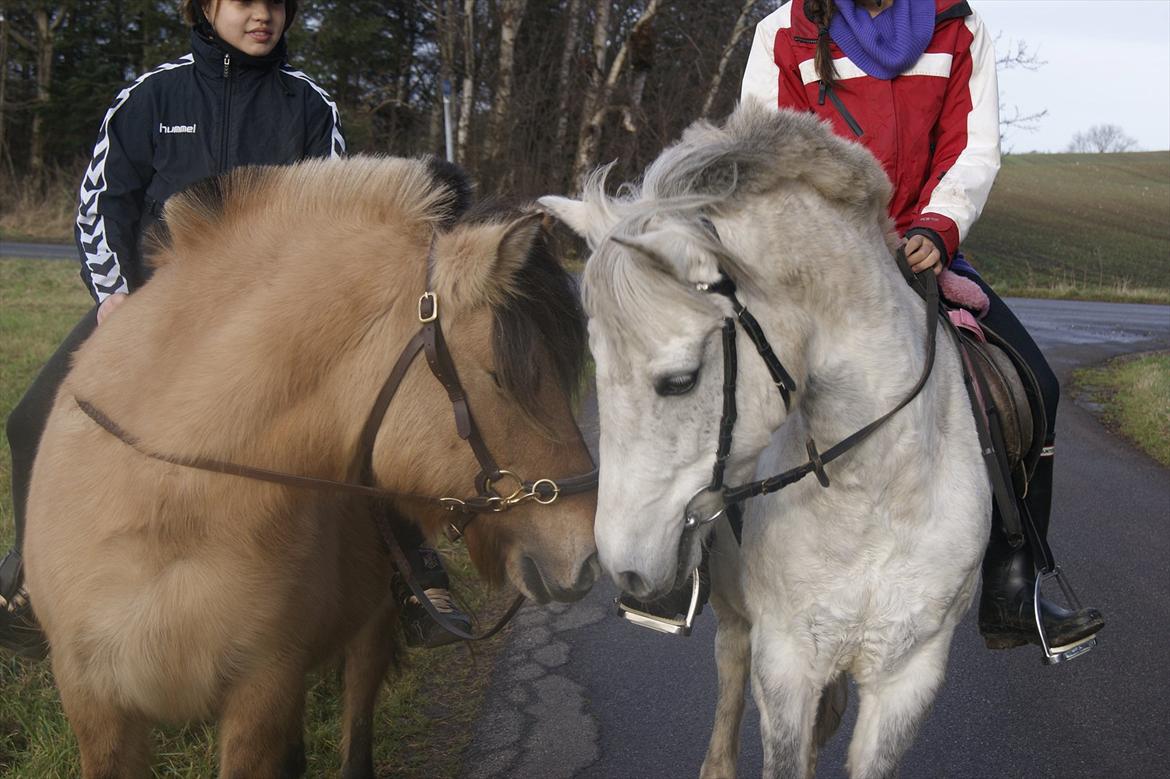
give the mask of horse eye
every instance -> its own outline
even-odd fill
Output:
[[[683,395],[691,391],[697,384],[698,371],[689,373],[672,375],[661,378],[656,383],[655,389],[658,395],[665,396]]]
[[[498,388],[503,389],[498,375],[495,371],[488,371],[489,375],[497,387]]]

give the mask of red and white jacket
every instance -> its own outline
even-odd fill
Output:
[[[814,67],[818,27],[804,15],[802,2],[787,2],[759,23],[743,80],[741,98],[762,99],[767,105],[815,113],[830,123],[837,134],[862,143],[876,156],[895,187],[889,209],[900,235],[921,231],[933,238],[949,262],[978,217],[989,194],[1000,163],[999,109],[994,46],[983,24],[964,1],[937,0],[936,30],[926,50],[914,65],[892,80],[880,80],[867,75],[833,43],[831,51],[838,79],[826,97]]]

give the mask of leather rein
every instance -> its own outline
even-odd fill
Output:
[[[375,400],[358,440],[361,457],[360,481],[356,483],[281,472],[204,457],[185,457],[152,451],[88,401],[75,397],[76,406],[101,428],[142,455],[169,464],[294,487],[351,494],[378,500],[408,499],[431,503],[455,515],[448,523],[445,533],[452,542],[462,538],[469,523],[482,513],[501,513],[530,500],[549,506],[562,495],[580,494],[596,489],[599,469],[559,479],[543,478],[527,481],[510,471],[499,467],[479,432],[440,327],[438,298],[431,289],[431,261],[428,257],[427,290],[418,300],[419,330],[404,347]],[[433,375],[445,389],[453,410],[458,435],[469,444],[481,468],[474,481],[477,494],[466,498],[424,496],[375,487],[373,456],[377,435],[389,407],[408,370],[421,350]],[[445,630],[465,640],[483,640],[499,632],[525,601],[520,594],[497,623],[485,633],[473,636],[455,625],[436,609],[414,577],[412,568],[394,534],[385,511],[374,510],[374,519],[391,558],[420,604]],[[505,483],[512,489],[504,494],[495,488]]]
[[[894,408],[821,453],[810,436],[806,443],[808,462],[770,477],[734,487],[724,485],[724,473],[731,446],[736,416],[736,392],[737,370],[736,325],[740,324],[762,358],[784,403],[786,410],[790,410],[792,392],[796,390],[796,383],[777,357],[757,321],[738,298],[735,282],[721,269],[719,281],[710,284],[702,283],[695,285],[700,292],[722,295],[730,301],[735,316],[723,318],[722,341],[724,359],[723,408],[712,481],[692,497],[685,510],[684,523],[688,529],[713,522],[727,510],[752,497],[777,491],[814,473],[822,487],[829,487],[829,479],[824,467],[863,441],[915,398],[926,384],[933,367],[940,310],[937,280],[931,269],[915,275],[909,268],[903,249],[897,251],[898,265],[904,276],[926,301],[926,358],[922,373],[913,388]],[[740,536],[739,528],[733,524],[736,536]]]

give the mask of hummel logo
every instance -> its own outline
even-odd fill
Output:
[[[159,125],[159,132],[164,134],[179,133],[188,133],[192,134],[196,133],[197,124],[185,125],[175,125],[167,126],[161,123]]]

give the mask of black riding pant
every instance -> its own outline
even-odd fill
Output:
[[[16,532],[14,548],[18,551],[22,549],[30,477],[38,446],[58,390],[70,368],[73,354],[95,329],[97,308],[93,307],[76,325],[45,364],[8,418],[6,428],[12,462],[12,494]]]
[[[1046,448],[1054,445],[1057,407],[1060,393],[1059,382],[1041,351],[1024,327],[1010,309],[980,277],[972,272],[962,274],[974,281],[984,290],[990,301],[990,308],[982,321],[1016,350],[1035,374],[1044,405],[1047,424]],[[1023,500],[1032,518],[1041,539],[1046,539],[1050,519],[1053,475],[1053,458],[1050,454],[1040,458],[1028,487],[1027,495]],[[993,517],[993,542],[1001,524],[997,508]]]

